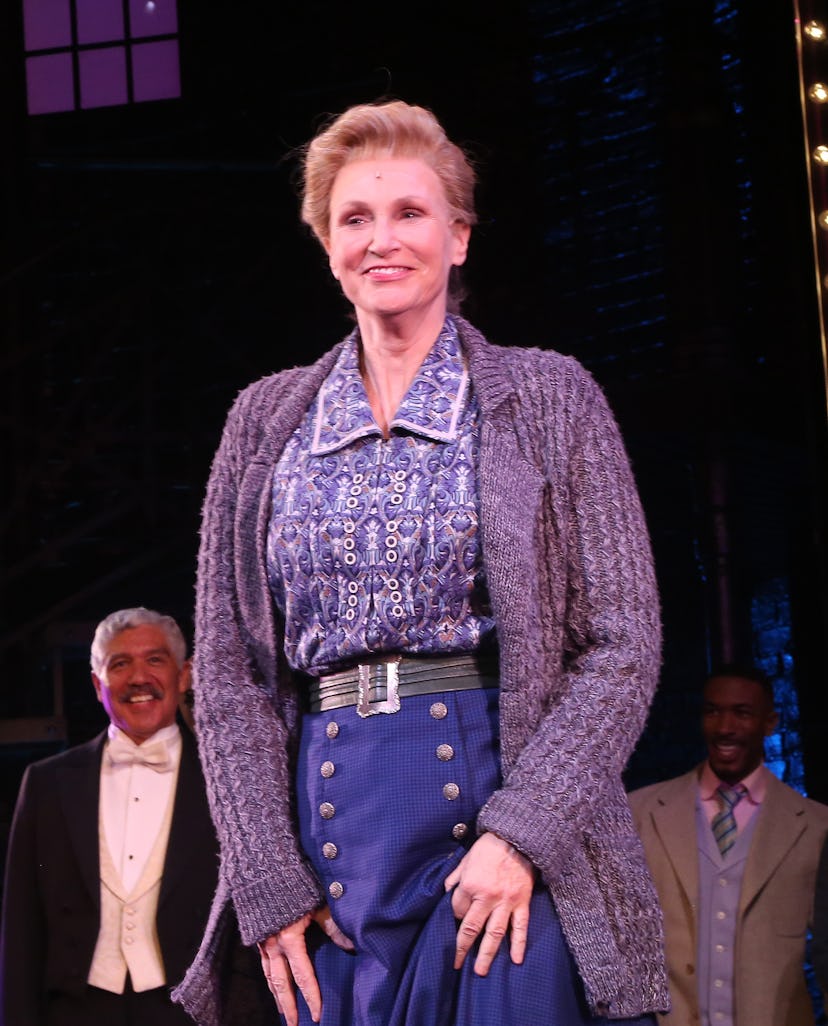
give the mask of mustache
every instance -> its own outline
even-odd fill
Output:
[[[163,692],[156,686],[149,684],[137,684],[135,685],[129,685],[125,693],[119,698],[119,702],[123,704],[128,704],[134,698],[138,696],[148,696],[159,700],[163,698]]]

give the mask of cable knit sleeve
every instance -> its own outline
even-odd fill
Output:
[[[480,812],[479,827],[505,836],[530,858],[550,884],[570,874],[595,837],[630,837],[632,826],[619,778],[642,730],[657,681],[660,662],[659,604],[649,539],[631,468],[615,421],[602,392],[590,375],[573,360],[554,354],[525,351],[510,357],[518,402],[512,407],[510,426],[526,464],[515,472],[538,474],[538,501],[526,525],[526,573],[513,573],[497,594],[503,670],[504,783]],[[496,555],[501,540],[495,526],[487,538]]]
[[[278,632],[256,542],[267,512],[272,457],[264,444],[263,426],[273,417],[274,384],[291,372],[247,388],[231,410],[212,469],[203,510],[198,570],[194,667],[196,725],[212,814],[222,849],[222,878],[232,897],[244,943],[256,942],[294,921],[321,902],[319,883],[298,848],[291,806],[291,764],[297,712],[289,688],[280,688]]]

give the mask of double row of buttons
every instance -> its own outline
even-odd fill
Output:
[[[442,743],[435,750],[436,758],[442,762],[451,761],[455,755],[454,749],[450,744]],[[447,801],[455,801],[460,795],[460,787],[454,782],[448,782],[442,786],[442,794]],[[429,712],[433,719],[442,720],[448,715],[448,709],[443,702],[436,702],[431,705]],[[324,859],[333,860],[338,857],[339,850],[336,844],[330,841],[323,844],[322,851]],[[319,805],[319,813],[322,818],[328,820],[334,818],[336,811],[333,803],[326,801]],[[457,840],[463,839],[469,831],[466,823],[458,822],[452,827],[452,836]],[[320,765],[320,774],[325,779],[329,779],[334,775],[336,768],[332,761],[327,760]],[[328,888],[330,896],[336,900],[344,895],[344,885],[338,881],[333,881]],[[338,737],[340,729],[337,721],[330,721],[325,728],[327,739],[332,740]]]

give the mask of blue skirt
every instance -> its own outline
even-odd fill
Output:
[[[511,962],[506,938],[486,978],[473,974],[474,949],[460,970],[453,969],[457,924],[443,882],[476,838],[475,821],[478,810],[500,783],[497,689],[443,693],[403,698],[400,712],[360,718],[353,707],[304,716],[297,776],[301,844],[326,888],[333,918],[355,945],[355,953],[343,952],[314,927],[307,936],[322,995],[322,1026],[586,1026],[608,1023],[589,1014],[580,980],[547,889],[539,883],[532,897],[526,958],[521,966]],[[301,1026],[312,1026],[307,1008],[299,995]],[[654,1018],[647,1016],[626,1023],[651,1026]]]

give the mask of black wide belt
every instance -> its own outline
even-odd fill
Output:
[[[499,687],[498,665],[496,656],[483,657],[469,655],[434,658],[394,657],[389,660],[358,664],[345,670],[312,680],[309,687],[310,712],[314,713],[355,705],[358,715],[364,718],[379,713],[394,713],[400,710],[400,697],[473,689]]]

